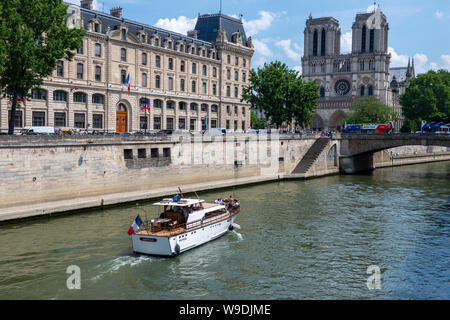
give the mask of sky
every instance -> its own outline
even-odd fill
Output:
[[[242,16],[247,36],[252,36],[255,52],[252,62],[253,67],[257,68],[275,60],[283,61],[291,68],[301,71],[301,62],[304,46],[304,32],[306,20],[311,13],[314,18],[332,16],[339,21],[342,35],[341,44],[341,53],[349,53],[351,49],[351,27],[357,14],[373,10],[374,0],[245,0],[222,0],[222,13],[236,17]],[[386,16],[389,24],[389,51],[391,55],[391,67],[407,66],[409,57],[414,58],[416,74],[424,73],[429,70],[450,69],[450,0],[379,0],[375,2]],[[110,8],[119,6],[123,8],[123,17],[133,20],[184,34],[195,27],[196,19],[199,14],[219,13],[221,0],[178,0],[160,1],[138,0],[94,0],[95,9],[109,13]],[[79,0],[66,0],[66,2],[79,3]]]

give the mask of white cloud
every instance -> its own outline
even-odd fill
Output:
[[[293,70],[298,71],[301,76],[302,72],[302,66],[300,65],[296,66],[293,68]]]
[[[273,56],[273,53],[269,48],[265,40],[261,40],[255,39],[253,42],[255,48],[255,52],[265,57],[269,57]]]
[[[391,47],[388,48],[388,53],[392,54],[391,55],[391,67],[403,67],[407,66],[408,62],[408,61],[410,57],[406,55],[400,55]]]
[[[343,54],[350,53],[352,50],[352,33],[351,31],[346,33],[341,36],[341,51]]]
[[[258,19],[246,21],[245,18],[243,21],[244,27],[246,31],[247,36],[252,36],[252,37],[259,33],[259,32],[267,29],[272,26],[272,24],[275,19],[278,15],[276,13],[265,11],[261,11],[259,12],[260,18]]]
[[[441,55],[441,59],[444,63],[444,68],[445,68],[450,71],[450,54],[448,55]]]
[[[296,44],[295,43],[292,45],[292,41],[289,39],[287,40],[281,40],[276,43],[276,46],[280,47],[288,58],[295,61],[301,61],[301,48]],[[295,47],[293,48],[291,46]]]
[[[197,19],[195,18],[191,19],[184,16],[181,16],[177,18],[168,19],[170,18],[159,19],[155,25],[157,27],[182,34],[187,34],[187,31],[194,30]]]
[[[438,19],[442,19],[444,17],[444,13],[438,9],[437,9],[435,13],[436,18]]]

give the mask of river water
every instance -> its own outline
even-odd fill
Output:
[[[200,197],[209,201],[232,194],[241,201],[242,210],[236,221],[235,230],[215,241],[171,259],[134,255],[127,231],[136,216],[151,218],[157,213],[150,203],[143,203],[78,214],[46,218],[0,226],[0,299],[273,299],[450,299],[450,162],[443,162],[376,170],[373,174],[349,176],[333,176],[304,181],[290,181],[271,183],[200,193]],[[68,266],[79,266],[81,290],[68,290]],[[367,281],[373,274],[367,272],[369,266],[377,266],[380,271],[379,282]],[[376,287],[369,290],[368,282]]]

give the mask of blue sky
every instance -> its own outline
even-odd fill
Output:
[[[265,62],[279,60],[286,63],[292,68],[300,69],[303,52],[303,33],[306,20],[311,12],[313,17],[331,16],[339,20],[342,33],[342,53],[346,53],[351,44],[351,27],[357,13],[366,12],[373,5],[374,1],[348,0],[230,0],[223,0],[223,13],[237,17],[242,14],[247,35],[252,36],[256,51],[253,60],[253,67],[259,67]],[[450,0],[380,0],[376,2],[387,17],[390,28],[389,35],[389,45],[392,58],[391,67],[406,66],[408,62],[408,57],[415,57],[416,73],[422,73],[432,69],[444,68],[450,71]],[[96,10],[108,12],[112,7],[119,6],[123,8],[123,17],[182,33],[194,28],[197,14],[218,13],[220,6],[220,0],[204,0],[184,1],[180,0],[160,1],[138,0],[95,0]],[[68,2],[79,3],[79,0],[67,0]]]

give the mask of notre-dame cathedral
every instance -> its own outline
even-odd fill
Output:
[[[396,124],[398,129],[402,122],[402,113],[398,98],[406,89],[410,79],[415,76],[414,61],[410,62],[407,67],[395,68],[390,68],[390,55],[388,51],[388,35],[389,27],[386,17],[378,6],[373,12],[358,14],[352,28],[352,49],[350,54],[341,54],[341,31],[338,20],[332,17],[313,18],[309,16],[304,33],[304,55],[302,62],[303,76],[306,81],[316,81],[320,88],[320,97],[316,114],[313,119],[312,129],[317,130],[341,130],[343,121],[354,100],[366,96],[374,96],[391,108],[399,115],[399,120]]]

